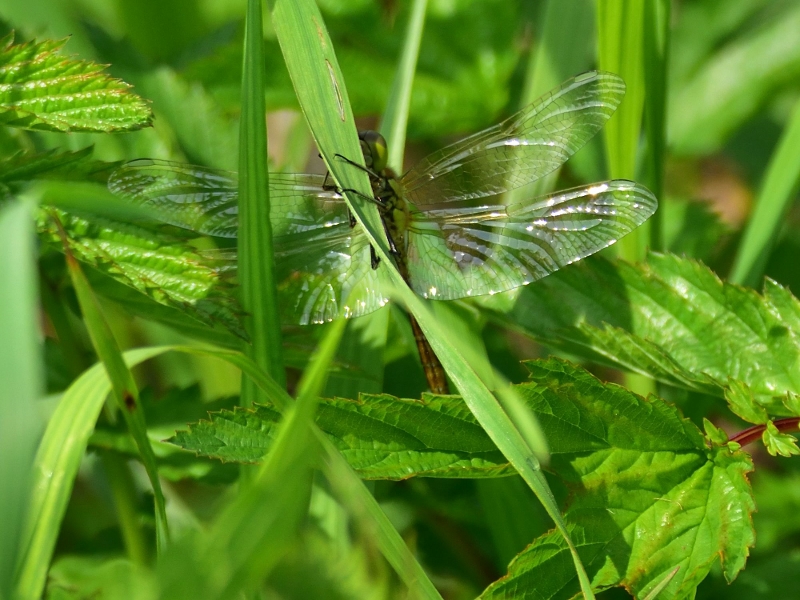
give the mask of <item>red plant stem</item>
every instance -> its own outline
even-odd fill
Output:
[[[757,425],[742,431],[731,438],[730,441],[736,442],[743,447],[759,439],[766,428],[766,425]],[[800,417],[793,417],[791,418],[786,418],[773,421],[773,423],[780,432],[790,432],[797,431],[800,421]]]

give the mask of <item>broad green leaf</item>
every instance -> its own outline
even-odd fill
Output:
[[[0,123],[17,127],[65,132],[74,131],[107,132],[136,130],[150,125],[152,114],[146,103],[131,91],[131,86],[119,80],[112,79],[103,72],[103,67],[94,63],[66,58],[59,54],[66,41],[50,41],[15,44],[11,33],[0,41]]]
[[[425,395],[423,400],[400,399],[387,395],[365,395],[358,400],[339,399],[322,401],[318,412],[317,423],[362,479],[404,479],[411,476],[458,477],[488,477],[514,474],[513,470],[482,429],[462,400],[458,397]],[[169,441],[198,454],[236,462],[259,462],[272,442],[273,429],[281,415],[272,406],[255,406],[252,410],[240,409],[212,413],[209,421],[198,421],[185,432],[179,432]]]
[[[789,392],[797,394],[800,390],[800,303],[774,281],[766,284],[764,297],[754,291],[726,283],[700,263],[670,255],[650,254],[648,266],[636,266],[621,262],[615,265],[598,259],[581,262],[526,288],[509,319],[532,334],[564,349],[650,375],[668,383],[722,396],[724,385],[731,379],[746,383],[755,401],[773,415],[787,415],[782,399]]]
[[[240,310],[237,303],[230,293],[231,283],[225,275],[227,261],[199,251],[178,238],[170,236],[141,224],[125,223],[96,216],[86,217],[66,213],[57,209],[43,209],[37,219],[41,238],[60,246],[59,232],[50,214],[55,214],[63,225],[71,250],[77,259],[92,266],[106,275],[137,290],[156,302],[180,310],[202,323],[223,325],[235,335],[245,337],[239,320]]]
[[[533,404],[552,447],[552,469],[561,477],[572,496],[564,517],[596,590],[623,585],[637,597],[643,597],[677,566],[681,568],[658,598],[668,599],[689,597],[719,557],[726,578],[731,581],[742,568],[755,537],[750,517],[755,507],[746,474],[753,468],[748,455],[727,446],[709,445],[700,432],[669,405],[654,397],[645,401],[617,385],[603,383],[565,363],[553,360],[528,364],[533,382],[522,386],[527,401]],[[564,540],[552,531],[534,541],[509,567],[509,573],[482,593],[481,598],[569,598],[580,592]]]
[[[0,504],[3,508],[0,518],[0,597],[11,598],[15,571],[18,557],[24,544],[22,525],[30,504],[33,461],[41,430],[38,403],[44,390],[44,354],[40,336],[37,300],[37,284],[35,238],[33,226],[33,205],[17,200],[6,204],[0,210],[0,359],[0,456]]]

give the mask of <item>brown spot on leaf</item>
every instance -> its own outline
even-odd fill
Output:
[[[133,412],[136,408],[136,404],[135,400],[133,396],[128,390],[123,393],[123,402],[126,408],[129,412]]]

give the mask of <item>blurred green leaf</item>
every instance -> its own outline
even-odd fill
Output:
[[[668,139],[675,153],[687,155],[709,153],[719,149],[729,134],[748,119],[783,86],[795,80],[800,71],[800,39],[796,34],[800,24],[800,5],[785,2],[777,14],[771,15],[752,31],[735,38],[714,53],[683,82],[670,84],[668,107]],[[675,39],[675,46],[679,47],[679,39]]]
[[[643,400],[617,385],[603,383],[565,363],[554,360],[528,363],[533,381],[524,388],[528,401],[533,403],[553,449],[552,469],[558,473],[572,494],[565,518],[596,590],[621,585],[641,598],[678,564],[682,567],[658,598],[681,598],[692,595],[717,557],[721,558],[726,580],[732,580],[741,569],[755,539],[751,519],[755,506],[746,475],[753,467],[748,455],[724,446],[709,446],[701,433],[672,407],[657,398]],[[567,549],[561,537],[552,532],[537,539],[511,563],[508,574],[485,591],[480,598],[543,598],[570,597],[579,591]],[[654,530],[652,523],[665,524]],[[644,527],[650,534],[639,535]]]
[[[89,62],[67,59],[57,53],[66,41],[31,42],[14,45],[12,33],[0,41],[0,65],[5,73],[0,91],[0,122],[9,126],[57,131],[94,131],[99,132],[130,131],[149,126],[152,116],[150,109],[143,100],[131,92],[128,84],[111,78],[102,72],[103,67]]]
[[[114,600],[122,598],[133,600],[151,600],[156,597],[157,587],[150,573],[144,568],[125,560],[77,556],[67,556],[56,561],[49,573],[46,597],[50,600],[81,600],[87,598],[98,600]]]
[[[151,484],[155,500],[156,536],[157,551],[163,552],[169,540],[169,530],[165,506],[165,501],[151,444],[147,437],[145,416],[139,401],[138,387],[122,356],[119,345],[91,288],[77,261],[66,246],[67,266],[76,294],[85,325],[96,353],[108,373],[118,408],[137,447],[138,452]],[[66,236],[62,243],[67,244]]]

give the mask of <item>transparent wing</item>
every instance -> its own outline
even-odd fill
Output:
[[[640,225],[656,211],[658,201],[647,189],[631,181],[615,180],[565,191],[523,203],[450,210],[446,209],[415,213],[408,231],[408,265],[412,288],[423,297],[443,300],[501,292],[528,284],[611,245]]]
[[[175,162],[141,159],[129,162],[113,172],[109,179],[108,186],[111,192],[141,205],[155,209],[155,217],[167,223],[204,234],[223,237],[236,237],[238,214],[237,205],[238,201],[237,178],[235,173],[204,168]]]
[[[469,200],[503,193],[534,181],[555,170],[595,135],[616,109],[625,94],[625,83],[616,74],[593,71],[574,77],[502,123],[480,132],[430,155],[405,174],[401,180],[404,195],[422,210],[444,202],[468,204]]]
[[[281,317],[285,323],[306,324],[330,321],[343,311],[346,316],[355,317],[372,312],[386,303],[386,297],[382,294],[378,271],[371,268],[369,242],[359,226],[351,227],[347,206],[341,195],[326,186],[324,176],[307,174],[270,174],[271,215]],[[238,195],[236,174],[179,163],[149,160],[132,161],[114,172],[109,181],[111,192],[143,205],[153,207],[161,220],[202,234],[236,238],[238,223]],[[236,260],[235,252],[229,250],[224,253],[228,271]]]

